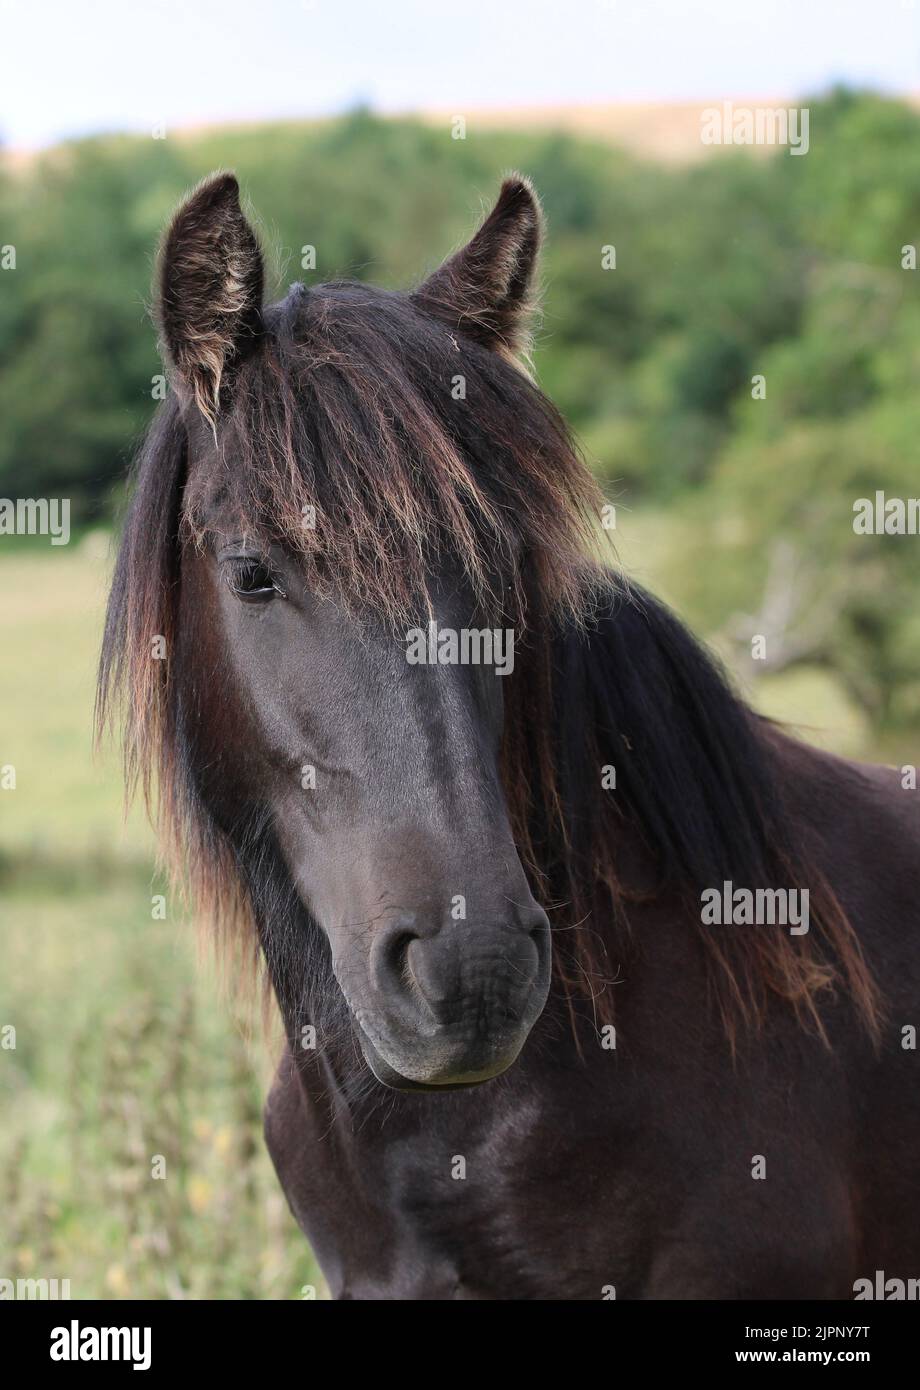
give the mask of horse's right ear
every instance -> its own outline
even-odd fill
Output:
[[[216,422],[221,394],[229,369],[245,355],[260,331],[263,287],[263,260],[256,236],[241,210],[237,180],[232,173],[218,173],[203,181],[180,207],[163,241],[159,256],[156,312],[164,349],[176,376],[179,393],[195,403],[212,428]]]

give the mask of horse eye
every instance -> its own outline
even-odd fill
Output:
[[[265,562],[255,558],[240,557],[233,560],[229,567],[227,579],[231,591],[244,602],[257,603],[268,602],[276,596],[286,597]]]

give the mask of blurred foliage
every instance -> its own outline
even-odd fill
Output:
[[[278,294],[290,280],[352,276],[394,286],[410,286],[463,238],[510,166],[531,174],[545,202],[550,232],[544,268],[545,311],[535,359],[540,379],[584,441],[588,457],[612,492],[631,507],[664,508],[687,522],[662,577],[691,621],[734,647],[743,668],[744,628],[767,620],[771,671],[801,662],[838,672],[850,696],[879,729],[906,725],[920,713],[920,654],[910,600],[918,593],[912,538],[864,538],[852,532],[852,502],[876,490],[910,497],[919,406],[915,385],[920,358],[919,272],[901,268],[902,246],[920,243],[920,115],[894,100],[840,90],[810,104],[810,149],[805,157],[726,150],[688,168],[644,164],[609,146],[561,134],[505,130],[453,140],[447,127],[376,118],[363,109],[329,122],[253,126],[157,139],[106,137],[66,144],[5,172],[0,180],[0,243],[16,245],[17,269],[0,273],[0,495],[69,495],[84,521],[109,514],[120,493],[128,456],[154,406],[151,383],[161,370],[146,312],[156,240],[183,192],[215,167],[234,166],[256,213]],[[768,604],[767,590],[786,559],[796,572],[794,602]],[[317,270],[301,270],[301,247],[316,246]],[[751,398],[753,375],[766,377],[766,399]],[[602,247],[616,247],[616,270],[602,269]]]

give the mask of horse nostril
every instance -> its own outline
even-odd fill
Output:
[[[416,935],[408,931],[402,931],[395,935],[388,948],[388,953],[394,977],[398,976],[405,988],[412,988],[413,978],[409,956],[410,948],[413,942],[418,939]]]
[[[401,924],[396,924],[384,930],[372,950],[372,968],[378,986],[391,995],[414,990],[415,986],[409,959],[409,948],[417,938],[417,934]]]
[[[549,972],[551,947],[549,921],[544,911],[536,906],[516,912],[517,922],[483,924],[467,933],[458,933],[453,924],[438,931],[415,930],[415,916],[407,914],[383,927],[373,942],[369,964],[373,985],[385,1007],[419,1021],[432,1015],[443,1022],[469,1008],[469,1001],[479,995],[495,1000],[501,996],[509,1008],[518,1009],[534,988],[544,988]]]

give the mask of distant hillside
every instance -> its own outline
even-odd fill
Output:
[[[688,103],[618,103],[473,109],[469,111],[436,111],[420,113],[422,119],[435,124],[448,123],[456,113],[466,116],[468,131],[483,130],[528,129],[539,131],[561,130],[587,138],[599,139],[620,146],[641,157],[674,164],[686,163],[703,158],[723,147],[704,145],[700,138],[702,112],[720,102],[714,101]],[[738,98],[735,105],[774,107],[789,103],[779,98]]]
[[[730,100],[735,108],[779,108],[799,105],[796,99],[780,96],[748,95],[693,102],[598,103],[495,107],[456,107],[373,115],[382,120],[419,120],[432,127],[449,128],[458,115],[466,119],[468,136],[478,132],[526,132],[544,134],[560,131],[618,146],[641,158],[679,166],[703,159],[732,146],[704,144],[701,138],[703,113]],[[229,137],[283,124],[287,130],[313,130],[334,124],[338,117],[328,116],[276,122],[232,122],[219,125],[190,125],[169,132],[181,141],[194,141],[210,136]],[[10,170],[29,164],[38,152],[14,148],[0,149],[0,159]],[[920,92],[900,98],[905,105],[920,111]],[[751,146],[755,155],[769,155],[770,145]]]
[[[505,130],[564,131],[587,138],[599,139],[621,147],[640,157],[672,164],[686,164],[731,147],[702,143],[701,136],[703,113],[729,99],[736,108],[776,108],[798,105],[792,97],[741,96],[680,103],[612,103],[432,110],[413,114],[431,124],[449,124],[456,115],[464,115],[468,132]],[[919,93],[902,98],[907,105],[920,109]],[[752,146],[754,154],[770,154],[770,146]]]

